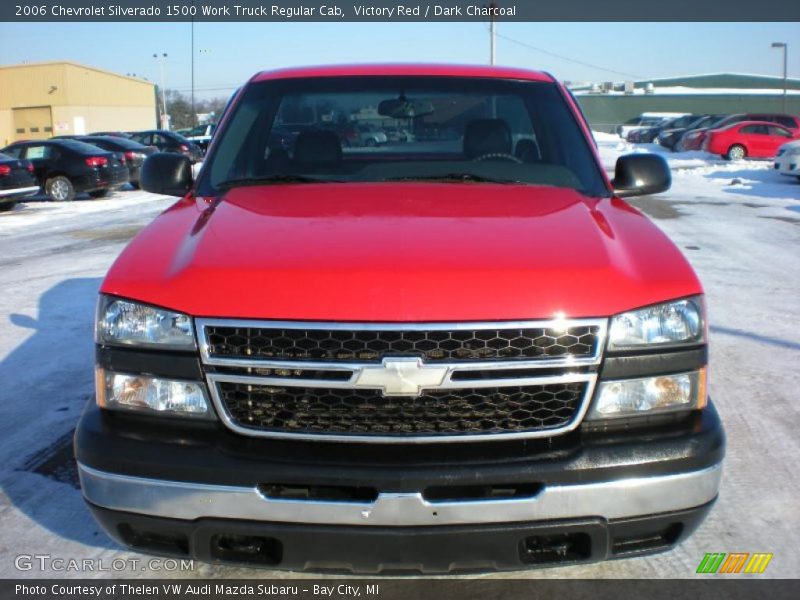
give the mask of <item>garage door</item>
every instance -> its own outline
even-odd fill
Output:
[[[17,108],[13,109],[13,113],[15,136],[15,140],[45,139],[52,136],[52,126],[51,107],[45,106],[43,107],[37,107]]]

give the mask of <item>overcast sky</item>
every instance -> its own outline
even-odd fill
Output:
[[[497,64],[547,70],[560,79],[575,81],[618,81],[717,72],[739,72],[780,76],[782,69],[782,53],[769,45],[774,41],[789,42],[789,77],[800,77],[800,23],[500,23],[497,27]],[[489,59],[488,25],[481,23],[199,23],[195,25],[195,84],[198,97],[226,96],[257,70],[294,65],[359,62],[396,62],[401,61],[487,63]],[[0,23],[0,64],[57,60],[69,60],[122,73],[133,73],[157,82],[160,76],[153,52],[168,54],[165,70],[166,87],[190,91],[190,23],[163,23]]]

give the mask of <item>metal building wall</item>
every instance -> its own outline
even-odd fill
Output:
[[[60,62],[0,67],[0,148],[16,139],[38,139],[56,135],[85,133],[98,130],[130,130],[152,128],[155,124],[155,95],[152,83],[72,63]],[[49,109],[51,117],[50,131],[45,131],[43,126],[32,121],[30,115],[44,116],[44,111],[18,110],[17,109]],[[21,127],[21,120],[27,121],[31,126]],[[21,133],[17,130],[21,128],[26,130]]]

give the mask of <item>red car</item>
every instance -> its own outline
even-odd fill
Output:
[[[740,160],[747,157],[756,158],[769,158],[774,157],[779,147],[787,142],[800,137],[800,129],[792,130],[771,122],[745,121],[720,129],[711,130],[707,133],[703,143],[703,150],[719,155],[729,160]]]
[[[516,569],[640,555],[669,549],[695,531],[717,497],[725,443],[722,425],[706,393],[707,332],[702,285],[679,249],[623,196],[660,193],[671,185],[664,158],[650,154],[622,156],[609,182],[585,121],[567,89],[548,74],[510,68],[394,64],[290,69],[257,74],[244,86],[223,118],[197,180],[185,156],[158,152],[145,160],[141,181],[144,190],[181,198],[143,230],[120,255],[101,286],[96,334],[96,398],[82,415],[74,440],[83,493],[99,523],[121,544],[140,551],[274,568],[376,572]],[[345,147],[334,123],[357,121],[361,115],[381,126],[450,133],[381,148]],[[277,140],[272,131],[299,119],[308,124],[295,138]]]
[[[681,151],[701,150],[703,147],[704,142],[710,131],[727,127],[734,124],[746,121],[754,121],[765,122],[779,125],[792,131],[800,131],[800,118],[792,115],[765,113],[743,113],[739,114],[730,115],[710,127],[691,130],[685,133],[679,142],[678,146]]]

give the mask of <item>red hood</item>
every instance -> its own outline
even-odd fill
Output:
[[[466,184],[381,183],[284,185],[234,188],[212,211],[204,200],[182,199],[142,231],[121,254],[106,278],[101,291],[201,316],[311,320],[398,321],[499,320],[549,317],[560,312],[569,317],[605,316],[640,306],[701,292],[700,284],[684,257],[656,226],[621,200],[594,200],[567,189],[506,185]]]

